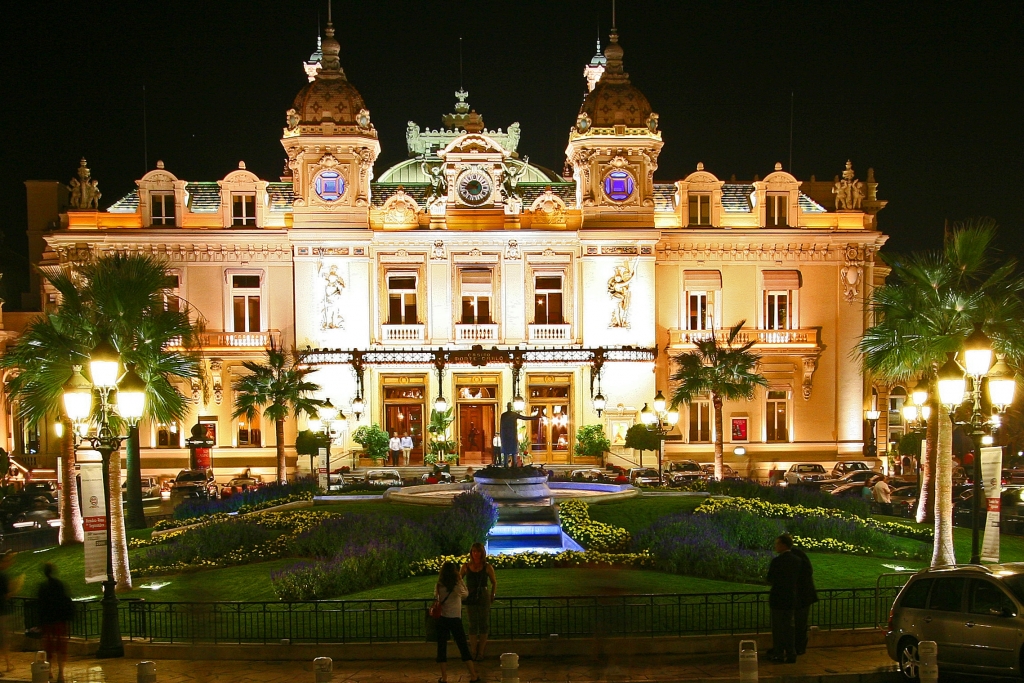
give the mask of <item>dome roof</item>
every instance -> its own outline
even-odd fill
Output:
[[[606,63],[604,71],[592,92],[588,94],[581,107],[581,113],[587,113],[593,127],[610,127],[616,125],[625,125],[629,127],[646,127],[652,110],[646,96],[630,83],[629,76],[623,69],[623,49],[618,43],[617,32],[613,29],[610,35],[609,43],[604,52]]]
[[[341,125],[357,125],[356,116],[365,106],[364,100],[356,88],[347,79],[340,65],[340,45],[334,38],[334,28],[329,22],[325,31],[326,37],[322,43],[322,53],[321,68],[315,79],[300,90],[293,103],[299,125],[317,125],[326,121]]]

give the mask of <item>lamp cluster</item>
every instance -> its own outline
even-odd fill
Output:
[[[987,378],[988,393],[991,405],[1000,413],[1004,412],[1013,401],[1017,379],[1001,355],[993,366],[993,350],[991,340],[983,332],[980,324],[976,324],[974,330],[965,341],[963,352],[963,367],[956,359],[956,354],[950,353],[946,363],[939,369],[937,379],[939,400],[951,413],[967,399],[967,377],[972,379],[971,394],[975,401],[976,412],[980,412],[980,400],[982,379]]]
[[[122,419],[132,425],[137,424],[145,411],[146,384],[130,366],[122,376],[120,355],[109,341],[101,341],[91,352],[89,360],[89,371],[92,381],[83,376],[81,365],[74,366],[72,377],[63,386],[63,402],[66,415],[74,425],[79,436],[87,434],[90,423],[98,421],[101,431],[107,429],[107,422],[113,411]],[[100,400],[100,413],[94,417],[94,399],[97,394]],[[63,436],[63,424],[58,421],[55,426],[58,436]],[[113,401],[110,395],[116,391]]]
[[[653,401],[653,411],[646,403],[640,412],[641,421],[650,428],[655,427],[662,429],[666,426],[670,427],[675,426],[678,422],[679,416],[677,408],[668,409],[667,402],[662,392],[659,390]]]

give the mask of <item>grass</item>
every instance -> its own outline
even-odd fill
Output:
[[[707,498],[701,495],[677,496],[641,497],[589,506],[591,519],[624,528],[633,533],[651,524],[661,517],[682,512],[691,512]]]

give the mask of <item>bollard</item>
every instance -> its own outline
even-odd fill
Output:
[[[137,683],[156,683],[156,664],[152,661],[142,661],[137,664]]]
[[[314,661],[315,683],[331,683],[333,676],[333,660],[329,657],[316,657]]]
[[[519,658],[518,654],[512,653],[505,653],[500,656],[500,663],[502,675],[502,683],[519,683],[518,671],[519,663]]]
[[[739,679],[740,683],[757,683],[759,679],[758,668],[757,643],[753,640],[741,640],[739,644]]]
[[[50,675],[50,665],[46,658],[46,651],[37,651],[35,659],[31,665],[32,683],[48,683]]]
[[[918,675],[920,683],[937,683],[939,676],[939,668],[937,662],[937,645],[935,641],[921,641],[918,645]]]

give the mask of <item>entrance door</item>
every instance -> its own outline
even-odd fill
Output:
[[[492,441],[495,431],[495,405],[490,403],[482,404],[464,403],[460,402],[458,415],[459,431],[459,443],[460,463],[466,465],[483,465],[490,464],[492,460]]]
[[[406,386],[384,386],[384,429],[388,432],[389,436],[397,433],[400,438],[407,434],[412,437],[414,446],[410,455],[410,465],[423,465],[423,417],[424,413],[423,400],[424,391],[422,386]]]
[[[570,386],[567,384],[531,385],[527,414],[532,415],[539,409],[540,420],[530,422],[530,451],[534,462],[568,462],[572,426],[569,408]]]

